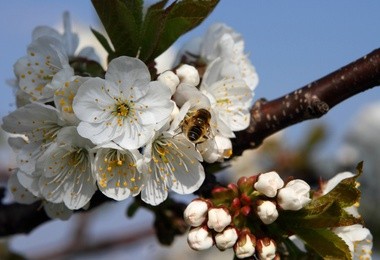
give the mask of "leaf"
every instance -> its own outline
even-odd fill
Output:
[[[92,28],[91,29],[91,30],[94,35],[97,39],[107,52],[109,54],[114,53],[114,51],[110,45],[108,41],[104,35]]]
[[[329,230],[325,229],[308,229],[297,229],[295,234],[302,240],[312,249],[324,259],[351,259],[351,254],[349,249],[346,243],[337,235],[333,232]]]
[[[179,37],[199,25],[211,12],[220,0],[197,1],[191,0],[174,1],[171,5],[164,9],[162,9],[168,0],[164,0],[148,9],[144,23],[141,48],[140,53],[140,58],[147,63],[151,62],[171,46]]]
[[[357,224],[363,224],[362,218],[356,218],[350,214],[345,211],[339,204],[334,201],[328,204],[325,204],[325,208],[318,207],[318,211],[314,210],[309,210],[305,208],[299,211],[285,211],[281,212],[280,216],[277,221],[284,227],[288,230],[293,230],[299,228],[331,228],[341,226],[345,226]]]
[[[139,47],[139,37],[141,25],[142,13],[141,5],[139,0],[128,0],[134,2],[126,4],[129,1],[113,0],[92,0],[92,3],[114,47],[115,51],[109,58],[110,59],[119,56],[125,55],[133,57],[137,55]]]

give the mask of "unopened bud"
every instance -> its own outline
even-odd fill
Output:
[[[175,93],[176,89],[180,82],[180,80],[179,78],[174,72],[170,71],[165,71],[158,76],[157,80],[162,83],[170,89],[172,95]]]
[[[187,224],[191,226],[196,227],[200,226],[206,219],[209,206],[207,202],[203,200],[199,199],[196,199],[191,202],[186,208],[184,212],[184,219]]]
[[[213,241],[211,233],[207,228],[208,227],[194,227],[196,228],[191,228],[188,234],[187,241],[191,249],[199,251],[200,250],[204,250],[208,249],[212,247],[214,242]]]
[[[278,192],[277,201],[281,208],[285,210],[291,210],[296,211],[301,209],[311,201],[310,196],[310,186],[304,181],[299,179],[295,179],[286,184],[287,185]]]
[[[257,214],[264,224],[270,224],[274,222],[278,217],[278,212],[276,208],[276,204],[270,201],[263,201],[257,208]]]
[[[256,247],[258,256],[260,260],[267,260],[274,259],[276,256],[276,247],[275,243],[272,239],[266,238],[262,238],[264,239],[259,239],[258,238]]]
[[[284,182],[278,174],[277,172],[274,171],[265,173],[259,175],[258,178],[257,182],[254,184],[254,188],[261,193],[262,193],[268,197],[275,197],[277,193],[278,189],[282,188],[284,186]]]
[[[213,208],[208,211],[208,220],[207,225],[210,229],[214,229],[215,231],[220,232],[231,223],[232,218],[227,209],[223,208]]]
[[[182,64],[176,71],[176,73],[179,78],[181,82],[181,83],[185,83],[193,86],[197,86],[199,84],[200,80],[199,74],[196,68],[192,66],[186,64]]]
[[[236,242],[238,238],[238,235],[236,229],[232,227],[230,227],[225,229],[224,229],[222,233],[218,233],[215,235],[215,239],[216,245],[220,250],[224,250],[233,247]]]
[[[237,258],[241,259],[246,258],[252,256],[255,252],[256,238],[251,234],[244,233],[240,235],[237,242],[234,247],[235,254]]]

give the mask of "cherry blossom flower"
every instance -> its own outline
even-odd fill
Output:
[[[257,213],[259,217],[263,222],[265,224],[270,224],[274,222],[278,217],[278,212],[276,208],[276,204],[270,201],[263,201],[257,208]]]
[[[78,131],[80,135],[91,140],[94,144],[104,144],[112,141],[126,149],[136,149],[141,147],[147,143],[150,138],[154,135],[155,129],[159,129],[168,120],[173,109],[173,104],[170,99],[171,95],[169,88],[157,81],[150,81],[150,74],[148,69],[143,62],[135,58],[123,56],[111,61],[104,79],[98,78],[92,78],[83,83],[80,87],[73,101],[73,108],[76,115],[81,121],[78,126]]]
[[[255,253],[256,249],[255,247],[256,245],[256,239],[253,235],[243,232],[239,237],[236,244],[234,245],[234,249],[236,257],[240,259],[246,258],[251,256]]]
[[[144,177],[140,172],[138,168],[138,161],[141,161],[142,155],[136,150],[125,150],[112,143],[111,143],[96,150],[96,155],[94,161],[94,171],[97,181],[99,189],[107,196],[116,200],[123,200],[127,198],[131,195],[134,196],[138,194],[143,186],[144,181]]]
[[[210,229],[214,229],[215,231],[220,232],[224,230],[228,225],[230,225],[232,218],[227,209],[223,208],[213,208],[208,211],[208,220],[207,225]]]
[[[157,205],[161,203],[167,198],[169,189],[179,194],[190,194],[197,190],[204,181],[205,175],[203,167],[201,163],[202,158],[199,152],[195,149],[194,144],[190,142],[187,138],[182,135],[177,135],[171,132],[168,132],[161,129],[155,135],[148,143],[144,150],[144,159],[145,163],[143,168],[143,173],[147,176],[145,186],[141,192],[141,196],[142,200],[151,205]]]
[[[216,245],[220,250],[224,250],[233,247],[236,242],[238,238],[238,235],[236,229],[232,227],[227,227],[229,228],[224,229],[223,232],[215,234],[215,238]]]
[[[42,197],[48,201],[55,203],[64,203],[70,209],[78,209],[84,207],[90,200],[95,191],[97,190],[95,178],[93,176],[91,164],[91,159],[89,151],[93,145],[90,141],[79,136],[75,127],[65,127],[58,133],[57,138],[39,158],[36,164],[36,171],[39,176],[39,186]]]

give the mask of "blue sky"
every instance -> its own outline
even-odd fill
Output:
[[[255,92],[255,99],[261,98],[274,99],[319,78],[380,47],[380,1],[376,0],[360,1],[356,0],[312,1],[239,0],[241,1],[223,0],[208,19],[197,29],[180,39],[179,45],[192,37],[203,34],[209,25],[216,22],[224,22],[243,35],[246,42],[246,48],[261,80]],[[14,109],[12,92],[5,81],[13,78],[12,67],[16,60],[25,54],[26,48],[30,41],[33,28],[39,25],[60,25],[63,11],[70,11],[72,19],[96,28],[95,14],[90,1],[67,0],[63,1],[53,0],[46,1],[38,0],[0,1],[0,86],[1,90],[0,103],[0,116],[2,117]],[[334,108],[318,122],[327,123],[331,136],[328,151],[332,151],[339,143],[353,115],[368,102],[378,101],[380,97],[380,90],[375,88],[352,98]],[[317,121],[313,120],[290,128],[288,132],[290,139],[294,141]]]

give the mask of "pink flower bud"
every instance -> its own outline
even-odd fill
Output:
[[[199,84],[200,80],[199,74],[196,68],[192,66],[186,64],[182,64],[176,71],[176,73],[182,83],[184,83],[188,84],[192,86],[196,86]]]
[[[259,259],[262,260],[267,260],[274,259],[276,256],[276,247],[275,243],[272,239],[266,238],[262,238],[264,239],[259,239],[258,238],[256,247]]]
[[[204,250],[208,249],[212,247],[214,242],[213,241],[211,233],[207,228],[208,227],[194,227],[196,228],[191,228],[188,234],[187,241],[191,249],[199,251],[200,250]]]
[[[213,208],[208,211],[208,220],[207,225],[210,229],[214,229],[215,231],[220,232],[231,223],[232,218],[227,209],[223,208]]]
[[[291,210],[296,211],[301,209],[311,201],[310,196],[310,186],[304,181],[299,179],[295,179],[287,183],[285,187],[278,192],[277,201],[281,208],[285,210]]]
[[[195,199],[187,206],[184,212],[184,219],[186,223],[190,226],[197,227],[199,226],[206,220],[208,208],[209,208],[209,204],[205,201],[200,199]]]
[[[237,242],[234,247],[234,249],[236,257],[240,259],[245,258],[252,256],[255,252],[256,239],[255,238],[253,235],[246,233],[242,233],[239,237]]]
[[[238,238],[238,235],[236,229],[232,227],[230,227],[225,229],[224,229],[222,233],[218,233],[215,235],[215,239],[216,245],[220,250],[224,250],[233,247],[236,242]]]
[[[276,208],[276,204],[270,201],[263,201],[257,208],[257,214],[264,224],[270,224],[274,222],[278,217],[278,212]]]
[[[257,182],[254,184],[254,188],[268,197],[275,197],[277,193],[277,190],[283,187],[284,186],[284,182],[278,174],[274,171],[265,173],[259,175],[258,178]]]

